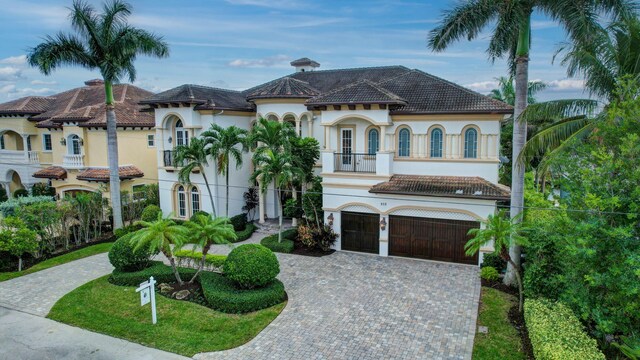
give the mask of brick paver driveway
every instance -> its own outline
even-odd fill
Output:
[[[281,272],[279,278],[285,283],[290,301],[280,316],[254,339],[243,346],[227,351],[195,355],[196,359],[471,359],[478,306],[480,287],[477,268],[472,266],[383,257],[343,252],[337,252],[330,256],[319,258],[280,254]]]

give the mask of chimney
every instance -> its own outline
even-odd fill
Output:
[[[293,61],[289,64],[295,67],[297,73],[298,72],[312,71],[316,68],[320,66],[320,64],[319,63],[308,58],[304,57]]]
[[[83,83],[87,86],[102,86],[104,85],[104,81],[101,79],[91,79],[93,80],[88,80]]]

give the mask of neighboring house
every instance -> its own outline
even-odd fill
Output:
[[[304,57],[291,63],[298,70],[292,74],[241,92],[194,85],[185,85],[156,95],[141,102],[154,108],[158,141],[161,203],[164,212],[187,218],[196,210],[211,211],[201,174],[192,174],[192,185],[179,184],[172,153],[175,145],[184,144],[214,123],[224,126],[233,125],[249,129],[257,118],[290,122],[299,134],[316,138],[320,142],[325,220],[340,235],[336,249],[476,264],[479,257],[466,257],[463,248],[469,229],[476,227],[494,211],[497,203],[509,200],[509,189],[498,184],[500,122],[513,111],[510,106],[419,70],[398,66],[313,71],[320,64]],[[249,184],[251,165],[247,154],[244,168],[231,174],[230,216],[240,213],[243,204],[242,195]],[[206,169],[218,212],[224,208],[224,176],[215,176],[211,165]],[[273,190],[260,197],[260,221],[278,216]]]
[[[29,188],[37,182],[47,182],[56,189],[58,195],[97,191],[101,186],[105,191],[104,196],[109,197],[108,181],[108,170],[104,83],[100,80],[89,80],[84,86],[46,97],[31,96],[0,104],[0,184],[9,189],[9,197],[17,188]],[[141,106],[137,103],[153,93],[128,84],[113,85],[117,122],[120,174],[122,190],[132,192],[135,186],[155,182],[157,170],[156,164],[155,135],[153,115],[147,112],[140,112]]]

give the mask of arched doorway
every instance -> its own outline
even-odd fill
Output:
[[[20,176],[17,172],[13,170],[9,170],[7,177],[9,189],[10,194],[13,195],[14,192],[19,189],[23,189],[25,188],[22,182],[22,180]]]
[[[0,150],[19,151],[24,151],[25,147],[24,141],[22,136],[16,132],[11,130],[7,130],[0,132]]]

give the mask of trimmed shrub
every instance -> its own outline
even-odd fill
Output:
[[[147,222],[152,222],[157,220],[158,216],[158,214],[161,213],[161,208],[155,205],[148,205],[148,206],[144,208],[141,214],[141,220]]]
[[[114,231],[114,236],[118,239],[122,238],[123,237],[140,229],[140,227],[136,225],[131,225],[116,229]]]
[[[240,287],[248,289],[265,286],[274,280],[280,271],[278,259],[272,251],[262,245],[256,244],[246,244],[237,247],[230,252],[224,264],[224,272],[228,278],[235,281]]]
[[[254,289],[238,289],[234,281],[221,274],[209,272],[204,272],[200,274],[200,281],[205,299],[210,307],[215,310],[227,313],[245,313],[260,310],[281,303],[286,299],[286,295],[283,283],[276,279],[267,284],[263,287]]]
[[[490,281],[495,281],[499,279],[499,274],[497,270],[493,267],[488,266],[486,267],[481,268],[480,277],[483,279]]]
[[[297,229],[290,229],[282,232],[282,242],[278,242],[278,234],[274,234],[266,237],[261,240],[260,244],[268,248],[274,252],[287,253],[291,253],[294,249],[294,240],[297,235]]]
[[[15,198],[28,197],[29,195],[29,194],[28,190],[21,188],[14,191],[13,195]]]
[[[136,246],[130,243],[131,236],[123,236],[116,241],[111,248],[108,254],[109,260],[116,270],[125,272],[129,272],[141,270],[149,266],[152,253],[147,249],[141,248],[134,252],[134,247]]]
[[[139,284],[148,280],[151,275],[159,283],[175,283],[176,281],[174,274],[171,267],[159,261],[152,261],[150,266],[141,270],[133,272],[125,272],[117,270],[114,270],[109,278],[109,280],[112,284],[122,286],[139,286]],[[178,268],[178,271],[183,279],[188,279],[195,275],[196,270],[183,268]]]
[[[244,213],[234,216],[229,219],[231,224],[233,225],[234,229],[236,232],[244,230],[246,227],[248,222],[247,219],[247,215]]]
[[[211,254],[206,255],[205,263],[217,268],[222,268],[226,260],[227,256],[223,255]],[[196,252],[188,250],[179,250],[174,253],[174,256],[179,259],[182,258],[187,258],[196,260],[199,265],[199,262],[202,258],[202,252]]]
[[[18,207],[30,205],[41,202],[49,202],[53,201],[53,198],[49,196],[32,196],[30,197],[23,197],[13,198],[6,201],[0,204],[0,211],[4,217],[14,216],[15,212]]]
[[[571,309],[561,303],[555,303],[545,300],[526,299],[524,307],[524,315],[535,358],[539,360],[558,360],[571,359],[594,360],[603,360],[606,358],[598,348],[596,340],[589,337],[584,330],[582,325]]]
[[[496,253],[492,252],[493,253],[485,253],[483,257],[483,261],[480,266],[481,268],[488,267],[492,267],[500,273],[506,271],[507,266],[507,262],[503,259]]]
[[[244,241],[250,238],[251,236],[257,228],[256,224],[251,223],[247,223],[246,227],[242,230],[240,231],[236,231],[236,233],[237,239],[236,239],[231,242],[235,243]]]

